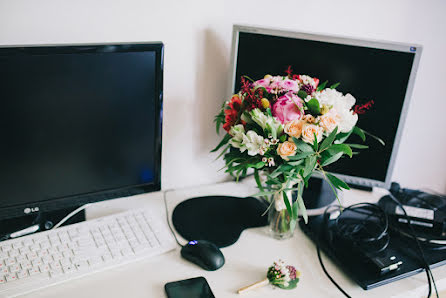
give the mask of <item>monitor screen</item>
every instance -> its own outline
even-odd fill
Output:
[[[3,142],[0,148],[0,208],[15,206],[33,206],[63,198],[90,196],[89,201],[105,199],[91,194],[143,185],[159,188],[160,178],[160,110],[162,45],[69,47],[24,49],[0,49],[0,97],[2,104],[0,111],[0,134]],[[77,205],[74,199],[71,204]]]
[[[385,142],[385,147],[372,138],[368,138],[366,143],[370,148],[351,158],[345,158],[327,167],[328,171],[351,177],[363,178],[362,181],[351,179],[346,180],[360,184],[365,181],[372,182],[379,182],[375,185],[382,185],[388,176],[392,156],[397,140],[397,133],[403,111],[403,107],[414,65],[415,54],[417,49],[408,47],[405,51],[381,48],[383,44],[331,38],[315,35],[309,37],[296,37],[291,34],[264,32],[260,29],[252,30],[235,29],[234,56],[234,67],[232,93],[240,89],[240,77],[246,75],[255,80],[263,78],[265,74],[278,75],[285,75],[285,70],[290,66],[295,74],[304,74],[314,77],[319,78],[320,82],[328,81],[329,85],[339,82],[338,91],[352,94],[359,105],[373,99],[374,104],[370,110],[359,117],[358,126],[368,132],[379,137]],[[363,143],[358,137],[352,136],[350,140],[354,143]]]

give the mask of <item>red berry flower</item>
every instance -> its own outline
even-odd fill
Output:
[[[369,111],[374,103],[374,101],[372,100],[369,101],[363,104],[355,105],[353,108],[353,113],[356,114],[365,114],[368,109]]]

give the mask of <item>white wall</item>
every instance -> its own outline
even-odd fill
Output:
[[[423,44],[424,49],[393,179],[408,187],[427,187],[446,193],[446,97],[443,90],[446,80],[446,1],[392,0],[359,1],[355,0],[283,1],[258,0],[254,1],[228,0],[211,1],[135,0],[52,0],[27,1],[23,0],[0,0],[0,44],[87,43],[133,41],[163,41],[166,46],[165,56],[163,168],[163,189],[209,183],[224,180],[226,176],[216,171],[223,165],[221,161],[213,162],[215,156],[208,153],[218,141],[212,120],[227,92],[229,60],[232,24],[240,23],[302,31]]]

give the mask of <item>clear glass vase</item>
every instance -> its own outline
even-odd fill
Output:
[[[292,218],[287,209],[284,200],[282,191],[273,195],[272,198],[273,202],[269,210],[268,216],[269,226],[269,230],[272,237],[278,239],[287,239],[293,236],[294,232],[294,226],[290,223],[292,222]],[[291,191],[289,191],[286,193],[291,206],[292,203],[292,195]]]

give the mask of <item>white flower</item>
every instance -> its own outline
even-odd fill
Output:
[[[252,120],[256,123],[263,129],[265,129],[268,120],[268,116],[265,115],[260,109],[256,108],[257,109],[254,109],[250,112]]]
[[[351,131],[356,124],[358,120],[358,115],[353,113],[353,111],[342,109],[340,110],[336,109],[337,112],[340,120],[338,126],[338,131],[344,133]]]
[[[270,132],[272,136],[279,136],[283,131],[283,125],[277,120],[274,117],[265,115],[260,109],[256,108],[257,109],[253,109],[250,113],[252,120],[256,123],[264,130],[268,133],[269,136]]]
[[[308,84],[314,87],[315,88],[316,88],[316,84],[315,80],[311,77],[307,75],[300,75],[299,78],[302,84],[304,85],[308,85]]]
[[[338,125],[338,132],[342,132],[345,133],[350,131],[356,124],[358,119],[358,115],[353,113],[351,110],[356,101],[356,99],[350,94],[346,94],[345,96],[340,92],[334,89],[328,89],[330,88],[324,90],[316,96],[319,101],[321,105],[325,105],[334,109],[337,115]]]
[[[239,124],[232,127],[231,128],[229,132],[231,136],[232,135],[233,136],[229,142],[232,147],[239,148],[241,149],[242,145],[242,143],[245,131],[244,126],[241,124]],[[242,153],[244,151],[243,149]]]
[[[259,154],[264,144],[264,138],[255,132],[251,130],[250,129],[243,137],[242,148],[240,148],[240,151],[243,152],[248,149],[248,155],[253,156]]]
[[[316,93],[315,97],[319,102],[321,106],[323,105],[332,106],[338,101],[342,100],[343,94],[335,89],[333,89],[327,88],[320,92],[321,93]]]
[[[275,166],[274,158],[270,157],[269,159],[268,157],[268,166],[270,167]]]

